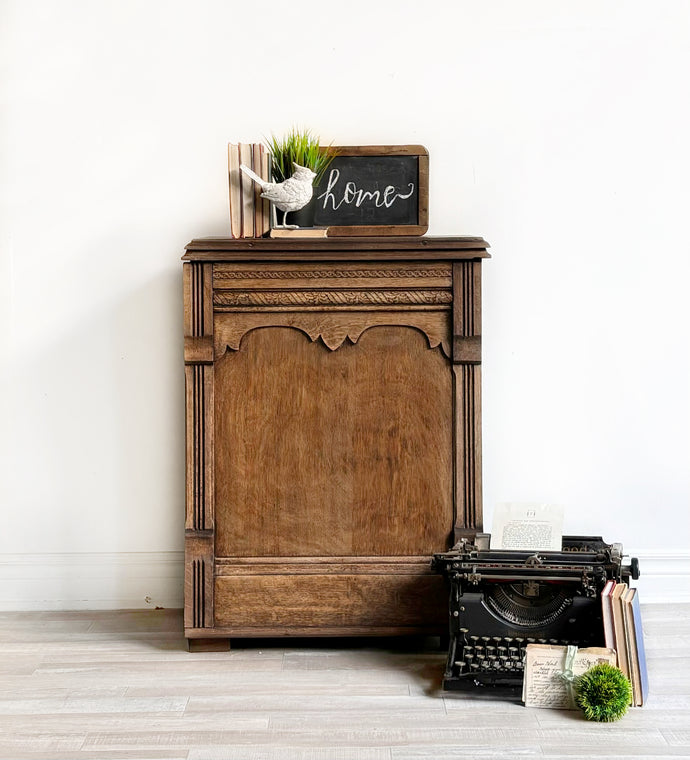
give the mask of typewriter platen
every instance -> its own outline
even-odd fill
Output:
[[[472,539],[463,539],[451,551],[433,556],[432,567],[446,576],[450,586],[449,616],[449,650],[443,684],[445,690],[490,686],[521,687],[525,649],[529,643],[572,644],[582,647],[604,645],[600,594],[607,580],[626,581],[639,576],[637,559],[632,558],[629,565],[623,565],[622,544],[606,544],[601,537],[569,536],[563,538],[562,552],[489,550],[490,535],[478,533]]]

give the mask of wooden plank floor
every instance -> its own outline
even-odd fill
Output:
[[[0,758],[135,760],[186,758],[193,760],[453,760],[460,758],[547,758],[557,760],[690,757],[690,606],[650,605],[642,608],[652,691],[647,707],[630,711],[622,721],[612,724],[589,724],[576,712],[528,709],[510,701],[441,692],[440,684],[444,655],[420,640],[240,641],[231,652],[190,654],[183,638],[180,610],[16,613],[0,613]]]

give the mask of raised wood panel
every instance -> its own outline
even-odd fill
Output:
[[[267,575],[251,576],[217,577],[215,592],[217,609],[216,624],[222,627],[265,627],[278,633],[281,627],[333,628],[350,627],[389,627],[402,631],[405,627],[426,626],[443,632],[447,623],[447,593],[440,576],[378,575]]]
[[[439,350],[432,350],[421,332],[405,327],[374,327],[363,334],[356,346],[346,343],[334,353],[297,330],[282,328],[258,329],[246,335],[238,352],[230,351],[216,361],[215,392],[216,556],[427,555],[446,548],[453,525],[452,382],[448,362]]]

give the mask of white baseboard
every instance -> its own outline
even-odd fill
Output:
[[[0,611],[69,610],[96,609],[179,608],[183,607],[183,552],[10,554],[0,558]],[[690,602],[690,553],[661,554],[663,553],[639,553],[641,576],[635,584],[639,589],[641,601],[645,604],[668,602]]]
[[[635,553],[639,560],[640,566],[640,579],[632,584],[639,588],[640,599],[643,604],[662,603],[690,603],[690,552],[674,553],[648,552]]]
[[[180,552],[10,554],[0,557],[0,610],[8,611],[109,609],[164,608],[182,608],[183,602],[184,553]]]

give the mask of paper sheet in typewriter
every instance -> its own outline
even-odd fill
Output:
[[[571,664],[567,662],[568,646],[529,644],[526,649],[526,655],[522,698],[526,707],[535,707],[565,709],[576,709],[568,679],[563,677],[569,669],[575,677],[581,675],[590,668],[601,663],[616,664],[616,653],[612,649],[596,647],[578,649],[575,653]]]
[[[558,505],[523,503],[506,503],[495,505],[491,537],[491,549],[541,551],[561,551],[562,545],[563,507]]]

